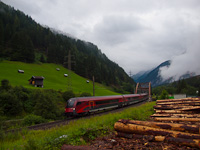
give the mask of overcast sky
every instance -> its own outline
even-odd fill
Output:
[[[161,75],[166,78],[170,75],[178,77],[181,74],[188,72],[194,72],[200,74],[200,13],[200,0],[1,0],[5,3],[13,7],[22,11],[32,17],[34,20],[42,25],[46,25],[48,26],[69,34],[79,39],[91,42],[98,46],[99,49],[108,56],[108,58],[120,65],[128,74],[130,71],[134,74],[140,71],[149,70],[167,60],[172,60],[172,65],[168,68],[162,68]]]

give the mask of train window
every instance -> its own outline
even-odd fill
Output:
[[[67,106],[65,107],[70,108],[74,106],[75,99],[69,99],[67,102]]]
[[[98,104],[102,104],[115,103],[119,101],[118,99],[113,99],[115,100],[108,100],[96,101],[97,106]]]
[[[77,106],[82,104],[82,102],[79,102],[76,104]]]

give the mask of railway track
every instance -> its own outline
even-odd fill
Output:
[[[89,118],[91,117],[104,115],[110,113],[112,113],[119,112],[131,107],[136,107],[145,103],[146,103],[146,101],[142,101],[144,102],[141,102],[130,105],[120,108],[116,109],[108,110],[101,112],[97,112],[88,116],[79,117],[75,118],[69,118],[62,120],[60,120],[52,122],[39,124],[37,125],[29,126],[22,128],[14,129],[5,131],[5,133],[11,133],[23,131],[24,129],[33,130],[44,130],[52,128],[58,126],[66,125],[67,124],[71,121],[73,121],[83,118]]]

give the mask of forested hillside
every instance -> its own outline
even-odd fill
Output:
[[[82,76],[87,78],[92,79],[92,76],[95,76],[95,81],[101,83],[108,85],[112,85],[127,91],[133,91],[132,87],[134,82],[125,72],[122,68],[115,63],[108,59],[105,54],[100,51],[97,46],[91,43],[69,37],[65,35],[54,32],[48,27],[44,27],[37,23],[30,17],[26,15],[22,12],[4,4],[5,3],[0,2],[0,58],[13,61],[20,61],[28,63],[38,63],[42,62],[62,64],[64,67],[68,67],[69,49],[71,53],[72,70],[76,73]]]
[[[174,94],[186,94],[188,96],[200,96],[200,76],[198,76],[200,75],[189,78],[176,81],[169,84],[164,85],[153,88],[153,93],[156,95],[160,95],[164,89],[165,90],[168,92],[168,93],[173,95]]]

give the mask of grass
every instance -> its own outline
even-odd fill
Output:
[[[13,149],[17,150],[18,149],[22,150],[31,149],[29,150],[38,149],[36,150],[45,149],[53,149],[55,150],[60,149],[63,144],[80,145],[85,145],[91,140],[95,139],[96,137],[105,135],[113,131],[114,123],[120,119],[129,119],[142,120],[146,120],[154,113],[153,108],[156,102],[150,102],[137,107],[127,109],[122,112],[108,114],[101,116],[92,117],[88,119],[80,119],[76,121],[71,122],[67,125],[43,131],[29,131],[25,130],[20,133],[10,134],[4,135],[6,134],[1,133],[0,149]]]
[[[93,84],[91,80],[89,83],[86,83],[86,79],[72,72],[60,65],[56,64],[51,64],[47,63],[41,64],[30,64],[21,62],[9,61],[4,61],[0,62],[0,81],[4,79],[10,80],[9,81],[12,86],[18,86],[22,85],[24,87],[34,89],[39,89],[29,84],[28,80],[33,76],[41,76],[45,77],[44,82],[44,88],[42,89],[52,89],[62,91],[67,91],[69,88],[68,84],[70,79],[71,79],[72,90],[76,93],[80,93],[85,92],[93,94]],[[117,95],[120,94],[112,91],[107,87],[97,83],[95,83],[95,96],[110,95]],[[24,70],[24,74],[20,73],[18,73],[18,69],[23,70]],[[72,77],[64,77],[64,74],[67,74]],[[60,68],[60,71],[57,71],[56,68]]]

